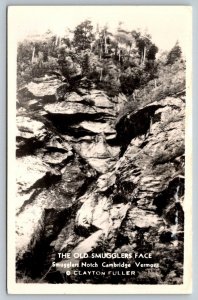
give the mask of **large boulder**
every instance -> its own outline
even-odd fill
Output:
[[[116,196],[118,200],[119,195],[112,193],[109,197],[108,192],[111,188],[115,188],[116,180],[115,171],[100,175],[97,180],[94,186],[85,193],[79,200],[82,204],[76,215],[76,221],[75,225],[79,232],[90,232],[95,228],[104,230],[106,236],[112,231],[119,228],[122,222],[125,217],[130,205],[124,198],[120,197],[119,201],[115,201]],[[104,193],[107,192],[107,195]]]
[[[55,102],[55,101],[63,99],[65,94],[66,93],[68,88],[68,84],[67,83],[63,83],[61,80],[52,78],[54,79],[48,78],[50,79],[43,80],[40,82],[33,82],[33,81],[29,83],[24,87],[20,90],[18,92],[18,98],[20,102],[25,102],[28,100],[35,99],[39,99],[42,104],[46,103]]]
[[[75,92],[69,92],[71,93],[66,93],[64,97],[64,100],[68,102],[81,102],[83,101],[83,97],[77,93]]]
[[[83,97],[84,101],[86,101],[92,103],[93,103],[93,105],[97,107],[112,108],[114,107],[114,104],[105,93],[105,92],[98,90],[91,90],[89,94]]]
[[[22,147],[26,147],[31,140],[31,147],[33,147],[33,144],[38,144],[44,142],[45,139],[48,134],[48,131],[45,126],[43,122],[34,119],[27,116],[17,116],[16,120],[17,130],[16,134],[17,150],[21,149]]]
[[[21,170],[17,183],[18,183],[18,191],[20,194],[28,191],[34,190],[35,192],[32,197],[23,203],[21,205],[18,210],[16,221],[16,247],[17,261],[20,261],[25,253],[29,253],[40,241],[44,230],[50,227],[50,232],[46,233],[49,244],[53,239],[54,231],[58,230],[59,226],[63,226],[68,222],[70,222],[71,213],[74,213],[78,206],[77,200],[83,186],[91,180],[91,178],[95,176],[95,172],[77,156],[72,160],[71,160],[59,174],[55,174],[54,176],[46,178],[47,172],[50,172],[49,168],[42,162],[36,158],[25,158],[25,165],[19,161],[19,166]],[[46,221],[46,215],[50,213],[49,209],[53,211],[53,218],[48,218]],[[31,164],[27,164],[27,159],[28,159]],[[47,240],[42,242],[47,243]]]
[[[82,129],[87,131],[87,133],[92,132],[97,134],[98,133],[103,133],[107,135],[114,134],[116,133],[115,129],[107,122],[103,123],[104,122],[92,121],[83,121],[76,125],[72,126],[73,128]]]
[[[33,156],[24,156],[20,158],[17,159],[17,174],[16,179],[17,189],[16,194],[17,192],[17,198],[16,207],[17,209],[21,209],[24,203],[29,200],[37,188],[41,187],[43,181],[47,180],[47,176],[49,178],[53,171],[39,158],[39,157],[31,155]]]
[[[36,183],[40,180],[45,176],[47,172],[51,172],[47,165],[43,163],[41,159],[40,159],[36,156],[24,156],[17,159],[17,177],[18,193],[23,192],[21,193],[29,191],[32,187],[36,185]]]
[[[63,101],[65,102],[60,102],[52,104],[49,104],[45,105],[44,109],[49,113],[51,114],[70,115],[80,114],[89,115],[94,115],[99,114],[106,115],[110,115],[114,116],[115,114],[113,110],[109,108],[104,108],[96,107],[92,104],[94,103],[84,103],[86,104],[75,102],[71,102]]]
[[[16,118],[17,129],[16,136],[16,147],[17,155],[21,156],[24,155],[37,153],[42,158],[43,153],[50,155],[54,156],[58,152],[57,154],[60,159],[61,154],[66,155],[71,155],[71,146],[65,141],[63,137],[58,136],[54,133],[53,128],[49,128],[49,124],[46,124],[46,120],[40,118],[36,120],[36,117],[20,115]],[[39,148],[39,153],[38,151]]]
[[[45,105],[45,109],[48,113],[53,114],[63,114],[67,115],[80,114],[88,114],[93,115],[98,114],[102,114],[103,116],[108,115],[112,116],[114,119],[118,111],[116,106],[120,104],[118,100],[113,98],[109,98],[103,91],[93,89],[84,93],[85,94],[74,92],[66,93],[64,97],[64,101],[62,103],[58,103]]]

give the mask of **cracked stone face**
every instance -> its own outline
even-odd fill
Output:
[[[159,283],[182,282],[184,215],[183,207],[184,195],[184,114],[185,104],[177,95],[147,104],[142,104],[136,109],[118,118],[118,114],[123,104],[129,100],[121,93],[113,97],[107,96],[105,91],[96,89],[91,82],[82,79],[74,91],[68,90],[68,85],[53,77],[44,77],[29,84],[19,91],[19,97],[17,121],[16,151],[17,163],[16,245],[17,261],[17,276],[19,283],[24,274],[33,282],[44,277],[48,283],[62,283],[65,271],[62,265],[66,263],[76,264],[79,271],[83,271],[82,262],[90,263],[89,259],[82,258],[80,254],[89,256],[93,253],[125,253],[146,251],[152,254],[154,260],[160,261],[161,267],[158,275],[153,271],[146,275],[145,269],[133,278],[122,278],[120,283]],[[59,258],[58,252],[74,254],[78,253],[80,257],[71,260]],[[68,283],[81,283],[79,276],[72,275],[64,279]],[[114,279],[110,276],[106,276],[101,283],[112,283]],[[92,283],[100,283],[96,275],[86,280]],[[58,263],[53,272],[48,272],[52,261]],[[133,259],[126,259],[125,263],[135,263]],[[30,109],[23,103],[29,100]],[[76,70],[76,77],[82,70]],[[38,114],[38,101],[41,105]],[[68,270],[72,271],[74,267],[70,266]],[[167,272],[168,267],[173,270]]]

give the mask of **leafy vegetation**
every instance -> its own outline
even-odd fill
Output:
[[[73,32],[69,31],[63,37],[53,34],[50,30],[43,35],[32,37],[18,44],[17,67],[17,82],[19,88],[36,77],[41,77],[45,75],[55,74],[72,85],[84,77],[96,84],[97,88],[105,90],[109,96],[114,96],[122,92],[129,97],[130,101],[128,105],[135,106],[130,102],[144,102],[156,100],[184,88],[185,83],[184,74],[185,65],[182,59],[182,52],[178,42],[176,44],[169,53],[156,59],[158,48],[153,42],[150,34],[144,34],[137,30],[128,31],[124,30],[120,23],[115,33],[111,33],[107,26],[94,28],[89,20],[85,20],[75,28]]]
[[[178,41],[177,41],[175,45],[168,54],[167,59],[167,64],[174,64],[174,62],[180,59],[182,54],[181,48],[180,47]]]

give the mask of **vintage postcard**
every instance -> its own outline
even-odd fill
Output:
[[[8,74],[7,147],[8,151],[7,170],[7,213],[8,242],[7,279],[8,293],[17,294],[186,294],[191,293],[192,273],[192,229],[191,168],[192,64],[192,10],[190,6],[9,6],[8,11]]]

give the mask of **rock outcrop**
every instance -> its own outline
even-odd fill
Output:
[[[45,77],[39,80],[36,80],[27,84],[25,87],[21,88],[18,92],[18,98],[21,103],[25,102],[28,100],[34,99],[38,99],[41,103],[42,105],[46,103],[53,102],[63,98],[68,89],[69,85],[68,83],[64,83],[59,79],[58,79],[53,76],[48,76],[46,75]]]
[[[136,283],[140,284],[169,283],[182,283],[184,214],[183,210],[184,188],[184,119],[185,103],[183,98],[176,95],[138,107],[137,109],[118,118],[119,109],[127,102],[125,95],[110,98],[102,91],[86,85],[83,78],[73,91],[68,89],[68,85],[55,78],[45,78],[40,82],[32,82],[19,92],[17,123],[18,130],[16,139],[17,143],[16,153],[18,166],[17,170],[17,201],[16,234],[17,274],[19,282],[24,274],[29,277],[31,282],[44,282],[59,283],[63,282],[78,283],[82,280],[77,275],[65,276],[64,264],[68,263],[67,259],[61,259],[57,253],[79,253],[79,257],[71,261],[78,266],[79,270],[83,270],[81,262],[87,260],[80,257],[80,254],[86,254],[89,258],[90,253],[113,253],[148,252],[152,253],[151,263],[159,263],[160,267],[149,272],[146,267],[137,271],[137,276],[116,278],[109,275],[99,279],[97,276],[89,277],[86,282],[93,283]],[[36,115],[31,112],[38,109],[37,100],[42,103],[42,113]],[[58,265],[50,272],[52,261]],[[28,110],[27,103],[35,101]],[[134,265],[135,260],[125,261]]]

